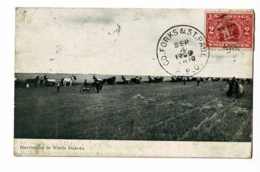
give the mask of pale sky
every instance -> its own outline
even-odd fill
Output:
[[[176,25],[190,25],[199,29],[203,34],[205,29],[204,20],[205,10],[147,9],[111,9],[57,8],[20,8],[16,10],[16,38],[15,59],[16,57],[15,70],[16,73],[80,73],[84,74],[93,73],[100,74],[135,75],[170,76],[161,67],[158,62],[156,55],[156,49],[157,43],[161,35],[169,28]],[[252,51],[237,51],[229,53],[217,50],[210,50],[210,56],[206,66],[197,76],[222,76],[252,77]]]

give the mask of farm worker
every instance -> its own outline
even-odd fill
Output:
[[[88,84],[87,83],[87,79],[85,79],[84,84],[85,88]]]
[[[185,86],[186,84],[186,79],[188,78],[184,77],[183,78],[183,82]]]
[[[44,81],[42,76],[40,79],[40,85],[42,88],[43,84]]]
[[[201,85],[200,84],[200,78],[197,78],[197,86]]]
[[[237,78],[233,77],[230,82],[233,84],[235,84],[233,83],[237,80],[235,79]]]
[[[60,83],[58,81],[56,85],[57,88],[57,92],[59,92],[60,87]]]

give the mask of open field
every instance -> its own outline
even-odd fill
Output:
[[[166,82],[154,84],[143,83],[139,85],[105,85],[101,93],[80,93],[80,83],[71,87],[61,87],[60,92],[56,93],[56,87],[15,88],[15,138],[34,138],[57,139],[98,139],[121,140],[161,140],[184,141],[251,141],[252,127],[252,104],[253,88],[252,84],[245,84],[245,96],[239,99],[233,98],[227,98],[223,89],[228,83],[219,81],[202,83],[197,87],[195,82],[187,82],[187,84]]]

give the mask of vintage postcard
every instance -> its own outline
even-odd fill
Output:
[[[202,9],[140,9],[78,8],[23,8],[16,8],[15,35],[15,72],[14,76],[15,92],[14,123],[14,156],[69,156],[134,157],[186,157],[221,158],[252,158],[253,72],[254,38],[254,10]]]

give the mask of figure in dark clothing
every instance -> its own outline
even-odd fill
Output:
[[[200,80],[202,79],[198,78],[197,79],[197,86],[201,85],[200,84]]]
[[[44,78],[44,86],[46,86],[47,80],[48,79],[47,75],[44,75],[43,80]]]
[[[238,89],[238,82],[236,85],[236,80],[234,76],[231,80],[232,81],[229,81],[228,85],[229,83],[229,88],[226,94],[227,94],[228,97],[232,97],[234,89],[236,92],[235,88],[236,90],[236,86]]]
[[[42,76],[40,79],[40,85],[42,88],[44,80]]]
[[[60,83],[59,82],[56,84],[57,90],[58,93],[60,88]]]
[[[231,80],[229,83],[229,88],[226,94],[227,94],[228,97],[232,97],[233,88],[233,84]]]
[[[186,79],[188,78],[184,77],[183,78],[183,84],[186,85]]]
[[[232,85],[233,83],[233,86],[236,80],[234,76],[231,81]]]
[[[238,80],[234,82],[234,89],[236,94],[236,98],[239,98],[240,94],[239,93],[239,84]]]
[[[84,87],[86,87],[88,85],[87,80],[86,78],[84,82]]]

